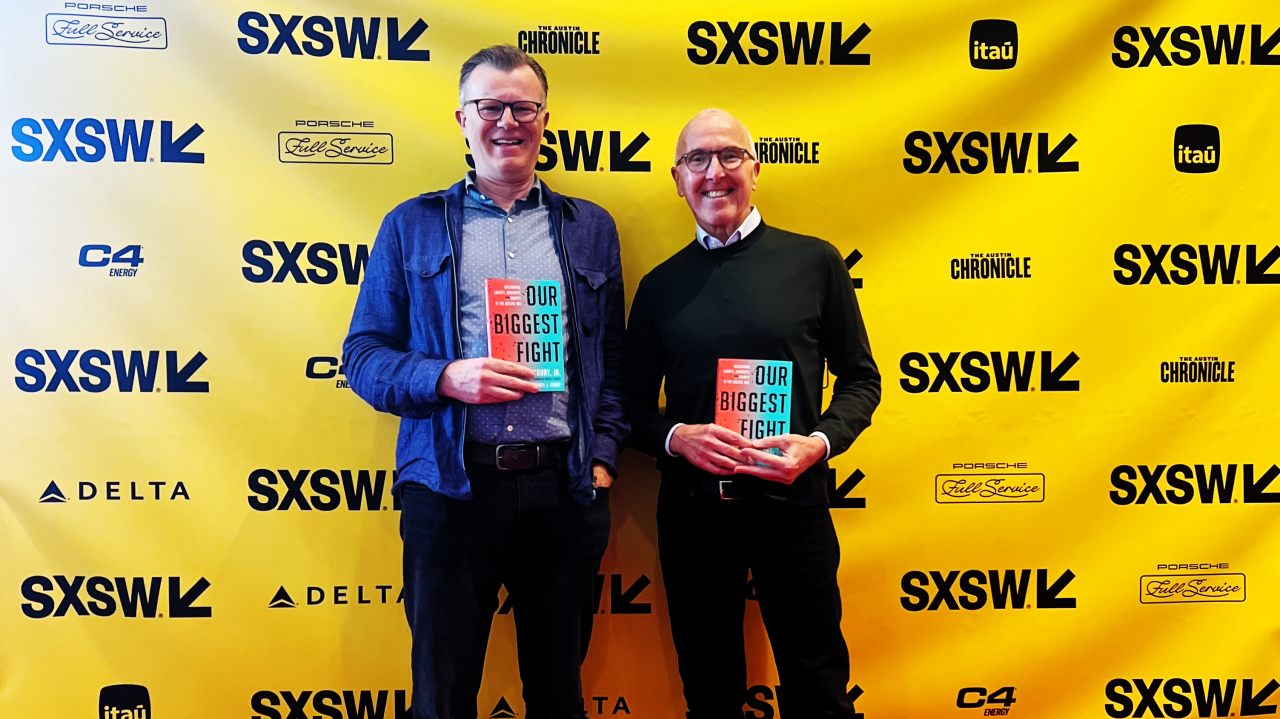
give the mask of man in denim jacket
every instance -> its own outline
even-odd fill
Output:
[[[400,416],[395,491],[401,492],[405,611],[412,631],[413,716],[420,719],[475,717],[485,652],[500,585],[507,586],[514,610],[527,717],[584,717],[580,673],[593,618],[593,583],[609,534],[608,489],[615,474],[616,456],[628,433],[621,406],[624,300],[618,237],[612,218],[596,204],[555,194],[534,175],[546,120],[546,76],[537,62],[515,47],[495,46],[476,53],[462,66],[457,117],[477,169],[447,190],[428,193],[400,204],[385,217],[374,246],[344,346],[345,371],[354,391],[376,409]],[[539,393],[532,368],[489,357],[486,279],[545,280],[559,282],[565,391]]]

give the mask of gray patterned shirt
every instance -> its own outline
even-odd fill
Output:
[[[463,356],[468,359],[489,356],[485,286],[485,279],[555,280],[564,288],[565,281],[551,232],[549,207],[543,202],[541,182],[537,179],[527,196],[513,205],[509,214],[477,190],[472,172],[467,174],[463,210],[463,227],[459,263],[460,316]],[[572,388],[576,373],[571,368],[573,352],[566,305],[561,314],[567,391],[528,394],[513,402],[469,405],[467,413],[466,436],[469,441],[491,444],[558,441],[570,438],[569,411]]]

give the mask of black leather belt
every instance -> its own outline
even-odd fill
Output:
[[[742,479],[725,478],[716,480],[708,479],[698,479],[693,484],[693,493],[697,496],[714,498],[722,500],[741,500],[753,496],[757,493],[757,489],[749,485]]]
[[[530,443],[492,445],[473,442],[466,442],[464,446],[464,458],[469,462],[494,467],[501,470],[525,470],[537,468],[555,467],[560,464],[567,443],[534,444]]]

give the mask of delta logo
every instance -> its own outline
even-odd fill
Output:
[[[390,494],[390,487],[396,482],[397,472],[392,470],[388,481],[388,470],[381,470],[283,469],[275,470],[262,468],[254,470],[248,475],[248,487],[251,493],[247,498],[250,508],[259,512],[289,510],[330,512],[343,507],[349,511],[401,511],[400,494]],[[391,506],[384,504],[386,495],[391,495]]]
[[[100,712],[100,719],[151,719],[151,705],[149,693],[147,687],[135,684],[119,684],[102,687],[99,694],[98,705]]]
[[[53,575],[49,576],[29,576],[21,583],[22,613],[32,619],[64,617],[71,613],[77,616],[110,617],[120,613],[127,618],[164,618],[165,614],[161,604],[161,596],[168,596],[167,609],[169,618],[211,618],[213,608],[195,604],[211,584],[203,577],[188,583],[178,576],[167,576],[167,594],[161,592],[166,577],[122,577]]]
[[[865,66],[870,64],[870,53],[854,51],[872,31],[864,21],[855,27],[842,22],[810,21],[791,22],[749,21],[737,22],[700,20],[689,24],[687,35],[690,46],[686,51],[689,60],[696,65],[724,65],[732,61],[739,65],[771,65],[780,59],[787,65]],[[828,53],[822,54],[823,43],[829,38]],[[847,37],[844,30],[847,26],[852,28]]]
[[[1278,706],[1268,701],[1280,686],[1275,678],[1263,684],[1261,680],[1248,679],[1154,678],[1149,680],[1116,678],[1107,683],[1104,691],[1107,702],[1104,706],[1107,716],[1117,719],[1142,716],[1180,718],[1192,716],[1193,710],[1196,717],[1222,717],[1276,715]],[[1239,704],[1234,703],[1238,688],[1240,689]],[[1238,712],[1232,709],[1238,705]]]
[[[313,716],[329,717],[335,719],[412,719],[412,711],[407,690],[339,690],[324,689],[295,691],[287,690],[261,690],[254,693],[250,699],[251,719],[307,719]]]
[[[970,65],[976,69],[999,70],[1012,68],[1016,65],[1018,53],[1018,35],[1016,22],[1007,20],[988,19],[972,22],[970,36]]]
[[[386,60],[426,62],[430,60],[430,49],[413,47],[430,26],[419,17],[401,35],[401,21],[395,17],[337,17],[293,15],[286,19],[282,14],[245,11],[238,17],[237,26],[241,34],[236,43],[242,52],[252,55],[275,55],[285,52],[295,56],[328,57],[336,48],[340,57],[348,59],[381,60],[385,55],[378,53],[379,39],[385,26],[385,54]]]
[[[129,162],[140,163],[155,162],[156,158],[150,155],[156,120],[74,118],[56,119],[24,117],[13,121],[11,136],[18,144],[11,146],[12,156],[25,163],[56,161],[96,163],[108,158],[108,151],[112,162],[120,163]],[[172,120],[160,120],[159,163],[205,164],[204,153],[187,151],[187,147],[205,132],[199,123],[194,123],[176,137]]]
[[[1246,285],[1280,285],[1280,272],[1274,273],[1270,270],[1280,257],[1280,245],[1273,246],[1259,260],[1259,247],[1266,249],[1266,245],[1244,245],[1244,267],[1240,266],[1241,245],[1194,245],[1188,244],[1138,245],[1126,243],[1117,247],[1112,258],[1117,268],[1112,275],[1118,283],[1126,286],[1150,284],[1154,281],[1162,285],[1174,284],[1184,286],[1200,282],[1207,285],[1221,284],[1226,285],[1241,284],[1240,273]]]
[[[77,486],[77,497],[79,501],[91,501],[101,496],[108,501],[159,501],[163,500],[172,501],[179,499],[190,501],[191,497],[183,481],[177,481],[170,490],[166,481],[141,482],[133,481],[128,482],[128,494],[122,497],[122,481],[108,481],[103,484],[104,489],[101,493],[97,484],[89,481],[80,481]],[[54,480],[50,482],[38,499],[38,503],[61,504],[68,503],[68,497]],[[151,491],[141,488],[149,486]]]
[[[1177,172],[1196,174],[1210,173],[1218,171],[1221,152],[1221,143],[1219,129],[1214,125],[1195,124],[1178,126],[1175,130],[1174,141],[1174,165]]]
[[[162,351],[165,357],[165,372],[163,386],[158,385],[160,350],[113,350],[109,352],[100,349],[59,351],[53,350],[22,349],[16,354],[15,365],[20,375],[14,378],[18,390],[29,393],[43,392],[52,393],[64,388],[69,392],[103,393],[114,385],[119,392],[209,393],[209,382],[192,379],[208,359],[200,350],[183,363],[179,350]],[[73,366],[79,369],[80,377],[73,376]]]
[[[950,174],[978,175],[989,169],[996,174],[1064,173],[1079,172],[1079,162],[1062,159],[1078,140],[1073,134],[1069,133],[1051,147],[1050,133],[961,131],[949,132],[916,130],[907,135],[904,144],[907,157],[902,160],[905,170],[911,174],[939,174],[945,169]],[[1029,169],[1030,151],[1033,134],[1037,142],[1036,164],[1034,169]],[[930,149],[936,146],[937,150],[936,159]]]
[[[1186,67],[1195,65],[1203,60],[1209,65],[1280,65],[1280,55],[1272,54],[1280,40],[1280,27],[1266,35],[1262,24],[1250,25],[1250,49],[1248,62],[1241,60],[1246,28],[1245,24],[1229,24],[1193,26],[1189,25],[1154,27],[1125,25],[1117,29],[1113,37],[1113,43],[1116,51],[1111,54],[1113,64],[1120,69],[1174,66]],[[1166,40],[1173,49],[1166,53]]]
[[[334,605],[383,605],[403,603],[403,588],[398,589],[393,585],[359,585],[309,586],[305,588],[305,606]],[[267,606],[272,609],[292,609],[300,606],[282,584],[272,596]]]

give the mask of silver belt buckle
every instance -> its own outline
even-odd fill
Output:
[[[510,471],[510,468],[504,467],[501,461],[501,452],[503,448],[519,446],[515,444],[500,444],[495,446],[494,465],[496,469]]]
[[[719,492],[721,500],[734,501],[742,499],[742,497],[725,497],[725,487],[726,483],[731,483],[735,480],[729,479],[719,480]]]

